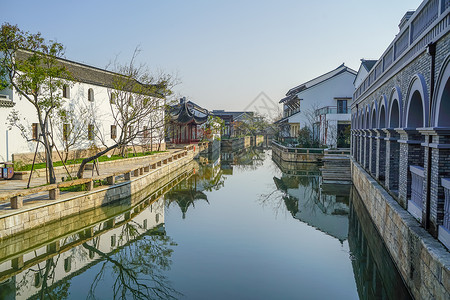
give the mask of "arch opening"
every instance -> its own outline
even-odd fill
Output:
[[[450,78],[449,78],[446,83],[440,100],[439,111],[437,122],[438,127],[450,127]]]
[[[400,117],[399,108],[399,107],[397,99],[396,98],[392,104],[390,118],[390,125],[389,123],[390,128],[398,128],[400,124],[399,119],[400,121],[399,115]]]
[[[372,121],[371,128],[377,128],[376,121],[376,113],[374,108],[372,111],[372,119],[371,119]]]
[[[423,109],[422,98],[419,91],[415,91],[411,97],[411,101],[409,105],[408,112],[407,117],[408,115],[407,122],[407,127],[421,127],[424,125],[423,120],[424,120],[423,115]]]
[[[386,126],[385,113],[385,109],[384,105],[383,105],[380,110],[379,127],[381,128],[385,128]]]

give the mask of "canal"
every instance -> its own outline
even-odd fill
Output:
[[[189,165],[180,177],[155,189],[144,202],[132,207],[125,201],[113,206],[99,208],[62,223],[52,224],[4,241],[0,244],[0,299],[111,299],[115,298],[138,299],[366,299],[409,299],[411,298],[354,188],[347,185],[322,185],[319,168],[312,164],[289,164],[273,161],[270,151],[250,149],[236,153],[223,153],[218,157],[203,157]]]

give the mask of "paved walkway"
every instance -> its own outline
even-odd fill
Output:
[[[100,175],[107,175],[140,167],[144,164],[149,164],[162,158],[171,156],[172,153],[181,149],[168,149],[167,152],[155,154],[148,157],[148,159],[136,159],[136,162],[128,161],[127,163],[116,166],[112,165],[105,165],[105,163],[100,162],[99,171]],[[9,180],[0,179],[0,197],[26,188],[28,181],[28,176],[27,178],[20,180],[15,179]],[[47,191],[37,193],[28,195],[23,197],[24,205],[23,209],[27,209],[33,206],[41,205],[53,201],[49,199],[48,192]],[[0,216],[14,212],[21,211],[16,209],[14,210],[10,208],[10,202],[2,201],[4,202],[0,202]],[[47,183],[45,176],[43,177],[32,177],[30,184],[30,188],[44,185]],[[64,199],[86,192],[61,192],[59,199]],[[90,170],[85,170],[84,177],[89,179],[92,175],[97,176],[97,171],[93,172]],[[126,181],[122,176],[118,176],[115,182]],[[62,182],[61,178],[57,178],[57,183]]]

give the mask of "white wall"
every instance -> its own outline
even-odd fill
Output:
[[[8,128],[7,118],[13,109],[18,111],[22,120],[21,122],[29,132],[29,138],[31,134],[32,123],[37,123],[37,114],[33,105],[15,91],[7,90],[2,90],[1,94],[8,94],[12,95],[12,100],[17,104],[11,108],[0,107],[0,161],[10,161],[12,158],[11,154],[20,153],[33,153],[37,144],[34,142],[28,142],[22,136],[19,129],[13,127],[8,133],[8,151],[6,145],[6,132]],[[114,124],[114,120],[111,111],[108,88],[96,85],[84,83],[74,83],[70,88],[70,98],[65,100],[65,106],[74,105],[78,105],[89,108],[92,114],[88,117],[92,119],[93,124],[95,119],[99,125],[99,132],[103,137],[107,145],[112,145],[113,141],[111,138],[111,128],[110,126]],[[157,143],[159,139],[164,140],[164,133],[160,132],[160,138],[157,132],[153,132],[154,143]],[[94,102],[88,101],[88,88],[92,88],[94,92]],[[54,139],[60,153],[63,148],[61,142],[56,138]],[[86,140],[82,145],[73,149],[80,148],[86,148],[91,142]],[[164,119],[164,112],[159,112],[159,116],[155,112],[156,118]],[[100,147],[102,146],[98,138],[95,138],[95,144]],[[117,128],[117,137],[120,133],[119,128]],[[86,137],[88,130],[86,126],[85,131]],[[165,100],[161,99],[161,107]],[[39,151],[43,151],[41,145]],[[55,129],[55,136],[57,132]]]
[[[301,99],[300,104],[300,112],[290,117],[289,118],[289,123],[296,123],[300,122],[300,129],[306,125],[310,125],[307,116],[309,113],[313,113],[316,109],[328,106],[337,106],[337,101],[333,98],[338,97],[352,97],[354,90],[353,82],[355,78],[355,75],[345,72],[297,94],[298,98]],[[352,100],[348,100],[347,106],[350,107]],[[348,119],[350,121],[350,114],[344,114]]]

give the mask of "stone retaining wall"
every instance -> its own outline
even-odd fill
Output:
[[[22,232],[2,240],[0,244],[0,264],[5,261],[18,257],[42,247],[42,245],[56,240],[61,240],[76,233],[83,235],[86,227],[91,227],[96,224],[100,224],[113,217],[119,215],[132,209],[131,215],[141,208],[149,205],[158,199],[174,185],[178,183],[183,179],[191,176],[194,167],[199,167],[193,160],[176,170],[147,186],[142,190],[130,197],[124,198],[105,208],[99,208],[90,210],[64,218],[50,223],[45,226],[39,226]],[[2,275],[0,271],[0,283],[2,280]]]
[[[324,155],[323,149],[317,149],[313,148],[309,149],[305,148],[296,148],[286,147],[272,141],[272,155],[278,157],[282,160],[288,162],[321,162]],[[319,152],[321,153],[314,153]]]
[[[143,191],[150,184],[165,176],[174,176],[170,174],[190,162],[195,155],[194,151],[188,151],[188,155],[163,165],[141,176],[132,179],[128,181],[109,186],[98,188],[93,191],[72,193],[74,196],[69,198],[55,201],[54,202],[31,208],[27,208],[12,212],[0,218],[0,240],[16,234],[60,219],[105,205],[112,203],[121,199],[132,197]]]
[[[391,256],[396,264],[406,284],[416,299],[450,299],[450,254],[441,243],[435,239],[404,209],[364,170],[352,159],[351,164],[353,182],[372,219],[385,243]]]
[[[236,151],[242,149],[247,148],[251,146],[251,137],[249,136],[245,136],[245,137],[229,139],[230,140],[222,140],[221,143],[221,148],[227,150]]]

